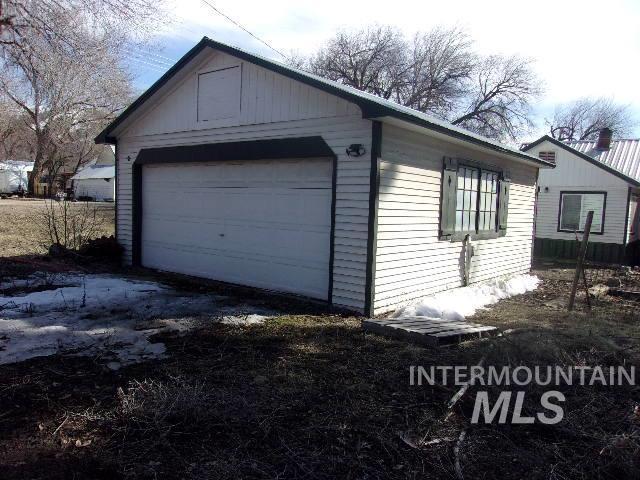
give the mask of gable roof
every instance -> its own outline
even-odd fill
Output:
[[[640,182],[640,139],[620,139],[611,141],[609,150],[601,151],[596,149],[597,144],[596,140],[566,142],[567,144],[579,152],[584,153],[604,164]]]
[[[96,179],[109,179],[115,177],[115,165],[101,165],[91,164],[76,173],[71,179],[73,180]]]
[[[581,145],[579,150],[568,144],[564,143],[548,135],[544,135],[535,141],[522,147],[522,151],[527,151],[537,146],[546,141],[550,142],[554,145],[567,151],[617,177],[629,183],[634,186],[640,186],[640,178],[637,179],[624,172],[619,170],[607,162],[601,161],[601,155],[596,156],[592,156],[586,153],[595,149],[596,142],[588,142],[593,144],[593,148],[587,148]],[[640,157],[640,153],[636,154]],[[615,158],[612,155],[611,159]],[[637,161],[640,165],[640,160]],[[603,152],[596,152],[601,154]],[[620,156],[619,154],[616,158]]]
[[[204,49],[208,47],[226,53],[339,97],[356,104],[361,108],[364,118],[393,117],[431,130],[503,153],[518,157],[542,166],[553,167],[553,163],[539,159],[520,150],[474,133],[413,109],[356,89],[286,65],[275,61],[211,39],[204,36],[201,41],[188,52],[171,68],[96,137],[96,143],[114,143],[114,139],[111,135],[114,129],[120,125],[158,90],[163,86]]]
[[[35,162],[26,160],[0,160],[0,170],[17,170],[32,171]]]

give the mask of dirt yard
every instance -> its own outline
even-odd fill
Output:
[[[48,247],[52,243],[45,231],[42,219],[42,213],[45,208],[45,199],[24,199],[12,198],[10,199],[0,199],[0,257],[11,257],[46,253]],[[97,236],[114,234],[114,203],[90,202],[90,206],[96,209],[97,219],[99,224]],[[74,203],[73,208],[81,208],[82,202]]]
[[[640,392],[637,386],[553,386],[565,394],[564,418],[559,424],[471,424],[476,392],[485,389],[495,398],[504,387],[472,386],[450,411],[446,404],[459,389],[451,385],[409,385],[409,366],[477,365],[483,357],[485,366],[554,365],[638,365],[640,334],[638,300],[599,293],[590,312],[586,307],[584,294],[578,297],[576,312],[565,311],[572,271],[548,264],[535,271],[544,281],[536,291],[505,300],[473,317],[473,321],[500,327],[504,336],[437,349],[421,347],[362,332],[359,319],[326,313],[313,306],[273,297],[252,296],[251,304],[280,312],[260,325],[232,325],[206,321],[188,332],[164,331],[152,337],[166,346],[166,357],[112,370],[96,357],[56,355],[0,366],[0,464],[3,478],[83,478],[304,479],[538,478],[543,479],[640,478]],[[626,290],[640,290],[640,276],[621,270],[591,270],[589,276],[591,283],[608,282]],[[224,296],[226,304],[249,301],[246,294],[197,283],[174,283],[174,288]],[[513,386],[511,390],[525,392],[524,415],[540,411],[540,397],[547,387]],[[158,320],[186,321],[174,312],[154,312]]]

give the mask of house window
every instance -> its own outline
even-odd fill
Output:
[[[498,204],[497,202],[498,196],[498,175],[496,172],[482,171],[480,184],[479,211],[478,215],[479,219],[478,226],[478,231],[492,231],[496,229],[496,225]]]
[[[591,229],[591,233],[598,234],[602,234],[604,230],[604,223],[606,203],[606,192],[560,192],[560,201],[558,227],[558,231],[569,232],[583,232],[588,212],[592,210],[594,214]]]
[[[480,171],[476,168],[461,166],[458,170],[457,178],[458,182],[457,188],[456,215],[455,232],[475,232],[476,228],[477,204],[477,198],[478,180]]]
[[[506,234],[508,203],[510,181],[501,173],[493,169],[483,167],[472,162],[468,164],[458,164],[457,159],[445,158],[443,174],[440,235],[440,239],[458,240],[469,234],[476,238],[491,238]]]
[[[538,155],[540,159],[546,161],[555,163],[556,159],[556,155],[555,151],[540,151]]]

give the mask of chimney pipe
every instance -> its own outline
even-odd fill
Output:
[[[612,130],[606,127],[600,130],[596,148],[599,151],[607,151],[610,149],[610,145],[612,138]]]

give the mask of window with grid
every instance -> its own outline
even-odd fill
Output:
[[[474,238],[489,239],[507,235],[509,194],[511,181],[509,172],[496,170],[490,166],[485,169],[484,165],[473,161],[461,162],[457,158],[444,156],[443,163],[441,194],[439,240],[459,241],[470,235]]]
[[[495,231],[496,227],[498,203],[498,181],[499,177],[497,173],[467,166],[460,166],[457,173],[456,214],[455,231],[463,233],[472,232],[482,232]]]
[[[456,213],[455,232],[475,232],[476,228],[478,181],[480,169],[466,166],[460,166],[457,173],[456,208]]]
[[[480,191],[479,198],[478,227],[478,231],[492,231],[496,229],[498,202],[498,173],[487,171],[482,171],[480,183],[479,187]]]

